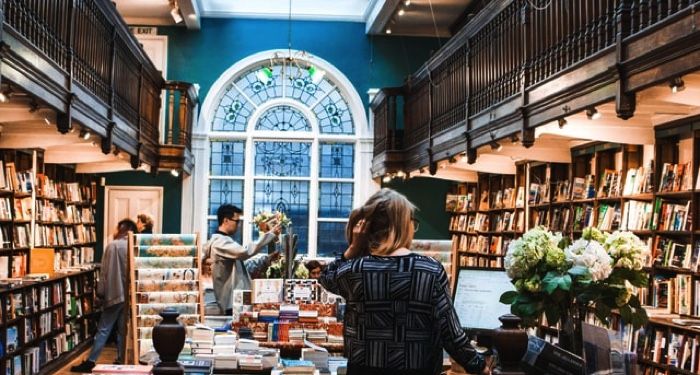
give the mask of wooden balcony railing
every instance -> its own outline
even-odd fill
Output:
[[[189,174],[194,166],[191,150],[192,142],[192,131],[195,125],[198,103],[198,93],[195,85],[186,82],[166,81],[163,92],[166,104],[164,141],[160,148],[160,169],[182,169]]]
[[[409,78],[403,88],[405,103],[403,110],[405,135],[404,146],[406,150],[417,147],[424,148],[431,154],[444,142],[439,137],[450,131],[449,141],[469,142],[468,149],[485,143],[481,138],[477,144],[472,141],[484,135],[500,119],[506,118],[503,122],[518,118],[524,129],[552,119],[543,115],[528,122],[528,117],[537,111],[544,112],[545,97],[560,93],[549,88],[536,91],[544,84],[585,65],[603,56],[610,57],[604,62],[607,66],[594,74],[607,74],[605,79],[623,81],[628,65],[625,47],[644,36],[684,19],[693,19],[700,6],[700,0],[493,0],[413,75]],[[396,115],[375,112],[375,127],[386,123],[380,117],[396,117]],[[632,116],[618,109],[619,117]],[[619,95],[626,94],[623,83]],[[382,152],[379,144],[374,155]],[[571,87],[570,91],[579,90],[583,87]],[[383,108],[383,103],[376,103],[376,108]],[[381,136],[385,130],[374,130]],[[636,70],[649,68],[635,66]]]
[[[374,150],[375,154],[385,151],[401,150],[402,146],[402,130],[397,128],[398,118],[397,120],[398,108],[400,104],[397,100],[401,94],[402,88],[384,88],[377,93],[373,100],[371,105],[374,113]]]
[[[133,155],[132,166],[143,160],[153,165],[157,164],[158,151],[160,95],[164,80],[129,31],[112,2],[107,0],[0,0],[3,29],[0,40],[10,52],[3,57],[1,64],[6,64],[13,71],[3,69],[3,76],[55,108],[58,113],[58,129],[63,132],[69,131],[74,119],[103,138],[103,149],[114,144]]]

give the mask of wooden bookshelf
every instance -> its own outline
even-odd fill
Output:
[[[97,274],[94,268],[96,187],[93,176],[76,174],[73,166],[44,164],[42,150],[0,150],[0,248],[0,283],[9,284],[0,289],[0,339],[4,344],[0,366],[8,373],[15,373],[17,366],[22,366],[24,373],[50,373],[57,359],[69,356],[81,342],[85,342],[94,332],[94,297]],[[27,273],[49,274],[50,279],[38,282],[20,282]],[[51,289],[52,294],[38,303],[35,297],[38,290]],[[22,306],[18,315],[14,307]],[[12,283],[6,281],[11,277]]]

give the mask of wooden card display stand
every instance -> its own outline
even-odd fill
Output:
[[[129,233],[129,272],[130,314],[127,332],[127,363],[137,364],[141,356],[153,349],[152,334],[153,327],[162,319],[159,314],[168,307],[180,314],[178,321],[189,328],[203,321],[203,294],[199,276],[201,268],[200,261],[200,243],[198,234],[137,234]]]

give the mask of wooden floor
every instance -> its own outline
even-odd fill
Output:
[[[115,344],[108,344],[104,349],[101,354],[97,362],[97,363],[102,364],[112,364],[117,356],[117,352]],[[59,370],[55,374],[60,375],[77,374],[70,371],[71,367],[79,364],[86,359],[89,354],[91,347],[89,347],[71,362]]]

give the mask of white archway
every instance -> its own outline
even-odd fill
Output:
[[[256,53],[237,62],[223,72],[210,88],[200,108],[200,115],[193,136],[193,151],[196,163],[193,175],[184,181],[183,192],[183,212],[192,211],[191,222],[183,221],[183,231],[196,231],[206,237],[207,229],[207,212],[209,193],[208,189],[209,183],[210,139],[222,136],[222,132],[212,132],[211,128],[215,114],[223,96],[227,93],[236,79],[246,72],[270,64],[272,60],[278,60],[289,55],[290,51],[278,49]],[[338,139],[355,143],[354,189],[353,200],[354,207],[360,204],[378,188],[371,178],[370,170],[372,157],[373,133],[368,121],[367,112],[357,91],[348,78],[334,66],[323,59],[301,51],[292,50],[291,54],[299,63],[312,64],[325,72],[325,79],[332,82],[346,103],[354,125],[354,135],[348,136],[338,135]],[[292,105],[303,113],[318,133],[318,123],[310,110],[284,99],[277,98],[265,103],[255,110],[247,120],[248,127],[255,123],[266,110],[282,103]],[[246,136],[239,131],[234,137],[240,135],[242,141]],[[250,194],[252,187],[248,186],[245,193]],[[309,237],[315,235],[315,231],[310,230]],[[317,199],[318,195],[312,193],[312,199]],[[250,218],[252,212],[246,212],[246,217]],[[244,242],[251,238],[244,234]],[[289,138],[290,134],[285,134],[285,138]],[[248,159],[252,154],[245,154]],[[272,134],[264,134],[265,138]]]

